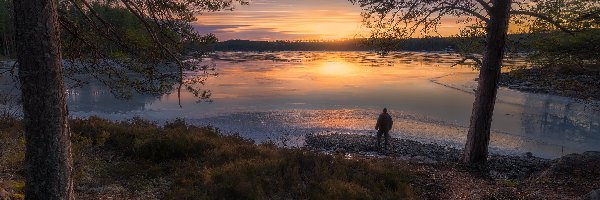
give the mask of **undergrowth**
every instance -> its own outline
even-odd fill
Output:
[[[384,160],[374,160],[370,161],[346,159],[342,156],[330,155],[302,149],[292,149],[280,148],[272,143],[256,145],[252,141],[236,136],[221,135],[216,128],[189,126],[182,120],[176,120],[160,126],[155,123],[140,119],[119,122],[115,122],[95,117],[85,119],[76,119],[71,121],[70,125],[72,133],[74,165],[74,179],[78,196],[86,198],[101,198],[112,195],[116,191],[127,198],[140,198],[144,195],[160,199],[399,199],[416,198],[409,184],[413,176],[404,169]],[[9,183],[23,183],[22,162],[24,155],[24,142],[22,129],[19,121],[12,119],[1,119],[0,124],[0,184],[17,195],[22,189],[11,187]],[[16,176],[7,176],[12,172]]]

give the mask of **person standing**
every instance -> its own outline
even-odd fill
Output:
[[[389,132],[392,128],[393,122],[392,118],[388,113],[388,112],[387,108],[384,108],[382,113],[379,116],[376,124],[375,129],[378,130],[377,135],[377,145],[378,149],[381,149],[381,138],[383,135],[384,139],[384,148],[387,149],[389,137]]]

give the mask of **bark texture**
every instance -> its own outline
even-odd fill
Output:
[[[484,164],[487,158],[493,112],[496,99],[499,78],[501,71],[502,60],[504,56],[504,52],[508,27],[509,15],[511,0],[493,0],[493,5],[490,11],[490,21],[487,26],[487,43],[482,66],[480,72],[476,97],[473,107],[467,141],[464,149],[463,162],[470,165]]]
[[[67,119],[68,115],[63,77],[63,68],[62,64],[56,0],[18,0],[14,2],[16,35],[17,57],[19,64],[19,77],[21,85],[26,143],[25,168],[26,181],[25,194],[26,199],[57,199],[66,200],[74,199],[73,186],[71,179],[72,163],[70,141],[70,133]]]

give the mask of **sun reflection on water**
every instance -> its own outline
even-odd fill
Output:
[[[197,98],[185,91],[180,95],[183,108],[179,106],[179,97],[177,91],[159,98],[141,96],[130,103],[115,103],[106,92],[98,93],[94,87],[86,87],[86,91],[81,90],[72,92],[80,95],[70,95],[70,109],[81,115],[101,115],[110,117],[114,109],[124,114],[115,114],[113,118],[121,119],[139,116],[155,120],[170,120],[178,117],[187,119],[199,124],[208,124],[260,141],[285,136],[300,137],[304,134],[325,131],[359,134],[372,134],[375,119],[383,107],[389,108],[395,120],[393,136],[403,138],[414,138],[430,142],[441,142],[462,145],[468,128],[476,83],[477,71],[467,66],[450,67],[460,57],[447,53],[399,52],[384,56],[366,52],[221,52],[221,59],[214,59],[219,76],[209,78],[202,87],[213,92],[212,103],[197,103]],[[500,88],[494,113],[492,147],[519,152],[530,151],[537,155],[552,157],[565,153],[600,149],[599,112],[588,109],[583,105],[561,97],[523,93]],[[514,59],[510,64],[519,63]],[[96,97],[101,99],[92,101]]]
[[[319,73],[323,75],[338,76],[350,76],[355,75],[357,68],[356,64],[348,63],[349,62],[333,61],[327,61],[322,63],[322,65],[319,70]]]

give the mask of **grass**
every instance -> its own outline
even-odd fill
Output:
[[[345,159],[341,156],[329,155],[302,149],[290,149],[280,148],[271,143],[257,145],[250,141],[237,136],[223,136],[215,128],[190,126],[182,120],[176,120],[163,126],[140,119],[134,119],[122,122],[114,122],[94,117],[71,120],[72,137],[74,153],[74,177],[77,193],[80,198],[100,198],[113,197],[130,198],[189,199],[411,199],[416,197],[409,183],[415,177],[405,169],[384,160],[374,160],[370,161]],[[24,146],[22,129],[19,121],[12,119],[1,119],[0,124],[0,174],[0,186],[22,183],[22,165]],[[22,188],[10,187],[6,189],[21,195]],[[14,173],[16,178],[6,180],[6,173]]]

